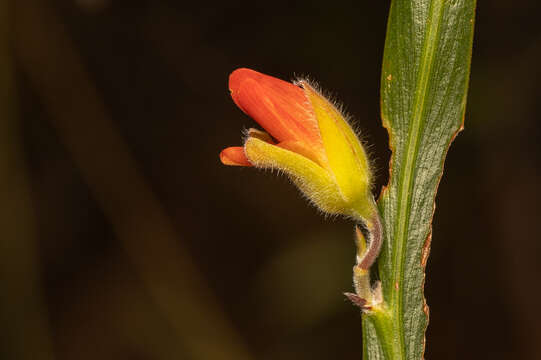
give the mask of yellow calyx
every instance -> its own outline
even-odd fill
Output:
[[[261,131],[250,130],[244,146],[244,152],[250,163],[256,167],[278,169],[286,172],[304,194],[318,207],[323,211],[328,213],[348,215],[365,222],[372,217],[375,211],[375,204],[370,191],[371,173],[367,156],[357,136],[342,114],[338,111],[336,107],[304,80],[298,83],[304,91],[307,101],[307,105],[316,121],[323,146],[322,155],[314,156],[312,151],[304,143],[288,141],[276,145]]]

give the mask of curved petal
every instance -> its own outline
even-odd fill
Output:
[[[322,143],[317,124],[303,89],[291,83],[248,69],[242,68],[236,70],[230,75],[229,84],[232,98],[239,108],[257,122],[278,141],[297,141],[305,143],[310,147],[322,149]]]
[[[222,150],[219,156],[221,161],[224,165],[237,166],[252,166],[252,165],[247,158],[244,152],[244,147],[229,147],[223,150]]]

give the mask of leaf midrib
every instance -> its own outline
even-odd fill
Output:
[[[394,288],[391,304],[393,315],[394,330],[398,337],[401,359],[406,359],[406,353],[403,323],[403,301],[404,265],[406,257],[406,243],[408,236],[408,228],[414,180],[413,175],[421,138],[420,134],[425,122],[423,115],[425,111],[425,104],[428,91],[428,85],[434,60],[434,56],[438,41],[439,26],[443,12],[443,0],[433,0],[429,9],[429,25],[425,35],[416,84],[416,89],[407,141],[405,146],[406,152],[403,168],[400,174],[398,189],[399,196],[397,220],[394,229],[393,240],[395,250],[393,256],[393,290]]]

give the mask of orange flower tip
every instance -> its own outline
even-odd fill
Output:
[[[315,120],[311,115],[311,108],[307,100],[306,94],[302,88],[289,82],[245,68],[241,68],[232,72],[229,79],[229,87],[233,101],[244,113],[251,117],[274,138],[279,141],[290,140],[305,140],[311,146],[316,146],[320,142],[320,138]]]
[[[251,69],[245,68],[238,68],[231,73],[229,77],[229,88],[232,93],[239,89],[246,80],[251,80],[260,83],[273,83],[271,82],[284,83],[289,85],[293,85],[286,81],[267,75]]]
[[[253,80],[258,78],[258,75],[263,75],[251,69],[244,68],[240,68],[235,70],[230,74],[229,79],[229,88],[231,96],[236,105],[244,112],[248,113],[242,105],[242,101],[239,101],[241,91],[241,87],[245,84],[246,80],[252,79]]]
[[[305,99],[302,89],[298,86],[289,82],[246,68],[239,68],[232,72],[229,77],[229,88],[234,101],[236,97],[238,97],[240,92],[242,92],[245,85],[248,85],[247,91],[253,91],[253,87],[258,85],[261,86],[263,91],[273,90],[287,93],[284,95],[292,96],[296,98],[300,98]]]
[[[224,165],[235,166],[252,166],[245,155],[243,147],[229,147],[223,150],[222,150],[219,156],[221,161]]]
[[[238,68],[231,73],[229,77],[229,88],[231,92],[233,92],[238,89],[239,89],[240,85],[245,79],[249,78],[256,79],[262,75],[264,75],[256,71],[250,69],[244,68]]]

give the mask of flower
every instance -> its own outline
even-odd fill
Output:
[[[373,218],[377,211],[371,192],[372,175],[366,153],[357,136],[340,111],[305,79],[290,83],[249,69],[241,68],[234,71],[229,77],[229,86],[233,100],[242,111],[254,119],[266,132],[249,128],[243,147],[227,147],[219,154],[223,164],[230,165],[277,169],[286,173],[306,196],[322,211],[333,214],[342,214],[366,221]]]

